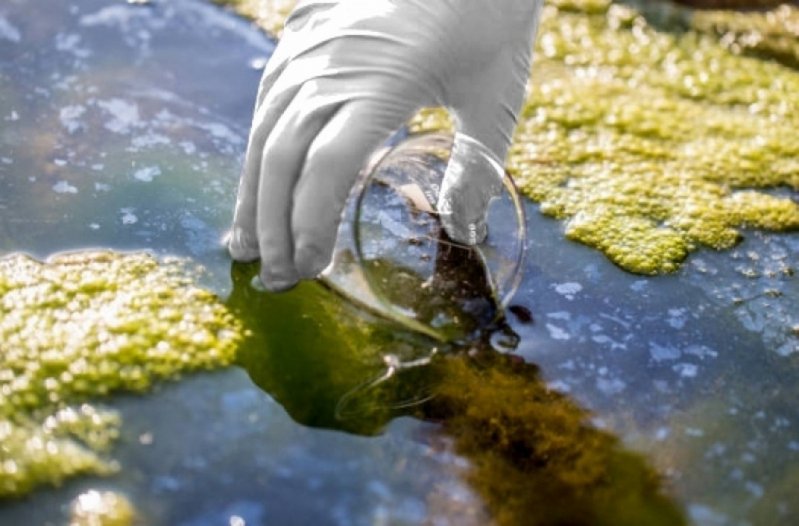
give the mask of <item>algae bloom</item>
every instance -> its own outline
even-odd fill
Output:
[[[799,72],[784,65],[784,53],[772,60],[768,46],[760,45],[758,59],[737,53],[744,50],[717,34],[724,20],[729,25],[797,16],[797,10],[786,5],[771,13],[725,15],[719,12],[697,12],[660,2],[628,2],[641,8],[608,1],[559,1],[550,1],[544,13],[531,84],[508,164],[524,194],[541,204],[541,212],[565,221],[565,237],[599,249],[623,269],[642,274],[674,272],[688,253],[702,246],[718,249],[730,248],[739,240],[741,228],[792,230],[799,228],[799,205],[788,195],[778,195],[775,189],[799,190],[799,145],[795,131],[799,125]],[[791,26],[786,25],[781,40],[774,33],[780,24],[772,25],[769,42],[786,40]]]
[[[58,256],[44,264],[19,254],[0,259],[0,407],[0,498],[21,495],[42,484],[57,484],[67,477],[85,473],[106,474],[114,471],[117,465],[105,455],[119,433],[120,419],[116,412],[88,405],[90,399],[118,391],[143,392],[155,381],[173,378],[184,372],[223,366],[232,362],[241,334],[240,326],[213,294],[196,287],[178,261],[159,263],[149,255],[90,252]]]

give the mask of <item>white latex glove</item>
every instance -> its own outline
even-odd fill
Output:
[[[505,160],[529,75],[532,47],[542,0],[302,0],[287,20],[283,36],[264,73],[259,90],[229,244],[230,255],[239,262],[261,259],[261,280],[269,290],[286,290],[303,278],[314,278],[329,264],[344,203],[367,157],[422,106],[445,106],[454,116],[459,132],[483,142],[499,161]],[[443,223],[452,237],[464,242],[480,241],[488,198],[497,191],[496,181],[458,162],[457,145],[443,184],[440,206],[451,213]]]

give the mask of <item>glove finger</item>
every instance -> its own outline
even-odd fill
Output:
[[[460,133],[456,134],[452,151],[442,184],[437,207],[443,225],[449,237],[457,242],[472,245],[482,242],[487,235],[486,214],[491,200],[501,192],[504,169],[489,149],[469,136]]]
[[[458,131],[439,197],[438,208],[442,215],[442,223],[448,235],[456,241],[468,244],[480,243],[487,234],[485,218],[490,200],[501,192],[501,177],[504,172],[503,166],[517,121],[517,116],[524,98],[530,63],[531,54],[527,49],[522,49],[516,53],[498,57],[485,76],[495,80],[496,86],[484,92],[461,93],[461,103],[453,108],[458,126]]]
[[[455,136],[453,147],[444,177],[437,206],[445,230],[449,237],[460,243],[472,245],[482,242],[487,235],[486,216],[490,200],[501,192],[501,178],[504,173],[503,162],[510,144],[516,121],[516,110],[504,100],[476,103],[466,111],[457,113],[458,131]]]
[[[340,99],[332,98],[326,100],[317,96],[317,83],[308,83],[303,87],[275,125],[264,147],[261,169],[263,176],[258,189],[257,214],[258,243],[261,261],[261,281],[267,289],[275,291],[286,290],[296,284],[298,277],[294,264],[292,233],[290,223],[294,188],[302,170],[307,151],[315,138],[341,104]]]
[[[394,97],[384,100],[358,99],[343,105],[315,139],[310,149],[294,197],[295,206],[292,215],[292,225],[295,244],[294,261],[301,278],[315,277],[329,264],[334,246],[343,208],[355,181],[370,154],[374,151],[411,116],[416,107],[408,100]]]
[[[280,41],[266,65],[261,78],[255,104],[255,115],[260,110],[266,97],[287,66],[291,57],[290,42],[288,37]]]
[[[260,180],[262,175],[262,166],[264,146],[278,120],[295,97],[300,88],[296,85],[288,82],[282,82],[282,77],[265,98],[265,102],[255,113],[242,171],[234,215],[233,225],[228,243],[229,252],[235,261],[252,261],[257,259],[259,255],[257,236],[257,206]]]

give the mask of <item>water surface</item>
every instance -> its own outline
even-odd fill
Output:
[[[247,286],[253,267],[232,266],[218,242],[229,221],[261,63],[274,45],[249,24],[199,0],[174,0],[143,7],[102,0],[48,4],[9,0],[0,7],[0,253],[25,251],[41,258],[58,251],[97,247],[185,256],[209,269],[205,281],[257,335],[241,353],[241,367],[185,379],[144,397],[117,396],[105,401],[124,415],[123,435],[113,453],[124,468],[118,476],[72,480],[59,489],[41,489],[22,501],[0,503],[0,524],[62,524],[65,504],[88,487],[125,491],[150,524],[221,525],[239,516],[249,524],[350,524],[485,523],[488,512],[478,484],[464,475],[467,466],[481,457],[455,454],[458,435],[439,434],[436,409],[411,410],[381,411],[406,399],[423,399],[438,380],[418,368],[397,376],[378,408],[359,406],[352,394],[385,371],[384,355],[390,352],[408,361],[429,355],[430,348],[411,336],[392,331],[353,310],[320,286],[308,284],[281,298],[260,295]],[[799,515],[795,492],[799,470],[799,235],[746,232],[744,242],[728,252],[697,252],[676,275],[645,279],[622,271],[593,250],[564,240],[559,223],[544,218],[528,206],[529,255],[525,278],[515,302],[533,312],[532,325],[510,315],[509,324],[520,338],[513,354],[540,369],[523,377],[566,394],[568,407],[589,409],[593,424],[620,437],[626,448],[639,452],[663,476],[662,486],[677,507],[696,524],[792,523]]]

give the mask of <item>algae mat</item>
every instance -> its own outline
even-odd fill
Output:
[[[546,9],[531,92],[510,161],[526,194],[541,203],[541,211],[565,220],[565,236],[600,249],[624,269],[651,275],[675,270],[688,252],[700,247],[729,248],[738,241],[741,226],[777,230],[799,228],[799,205],[789,197],[773,195],[759,189],[783,186],[799,190],[799,142],[796,138],[799,74],[774,62],[736,55],[714,36],[691,30],[667,31],[657,29],[658,13],[650,7],[640,12],[625,5],[597,2],[589,14],[580,3],[559,2]]]
[[[158,265],[154,259],[142,254],[123,255],[104,252],[57,256],[44,265],[21,254],[0,260],[0,386],[0,498],[24,494],[40,483],[59,484],[64,478],[81,473],[106,474],[116,469],[114,463],[102,457],[118,434],[119,418],[114,412],[96,408],[84,402],[96,397],[119,391],[145,392],[154,381],[173,378],[185,372],[229,365],[242,336],[240,326],[212,294],[196,287],[176,262]]]
[[[594,0],[549,0],[542,17],[530,90],[509,157],[509,167],[525,195],[541,204],[541,212],[564,221],[565,237],[599,249],[623,269],[640,274],[658,274],[676,271],[690,252],[699,248],[728,249],[740,241],[741,229],[798,230],[799,150],[799,73],[788,66],[797,64],[797,8],[785,5],[760,13],[696,11],[665,3]],[[292,1],[230,1],[277,35]],[[415,129],[438,129],[449,126],[445,113],[426,111],[415,120]]]

